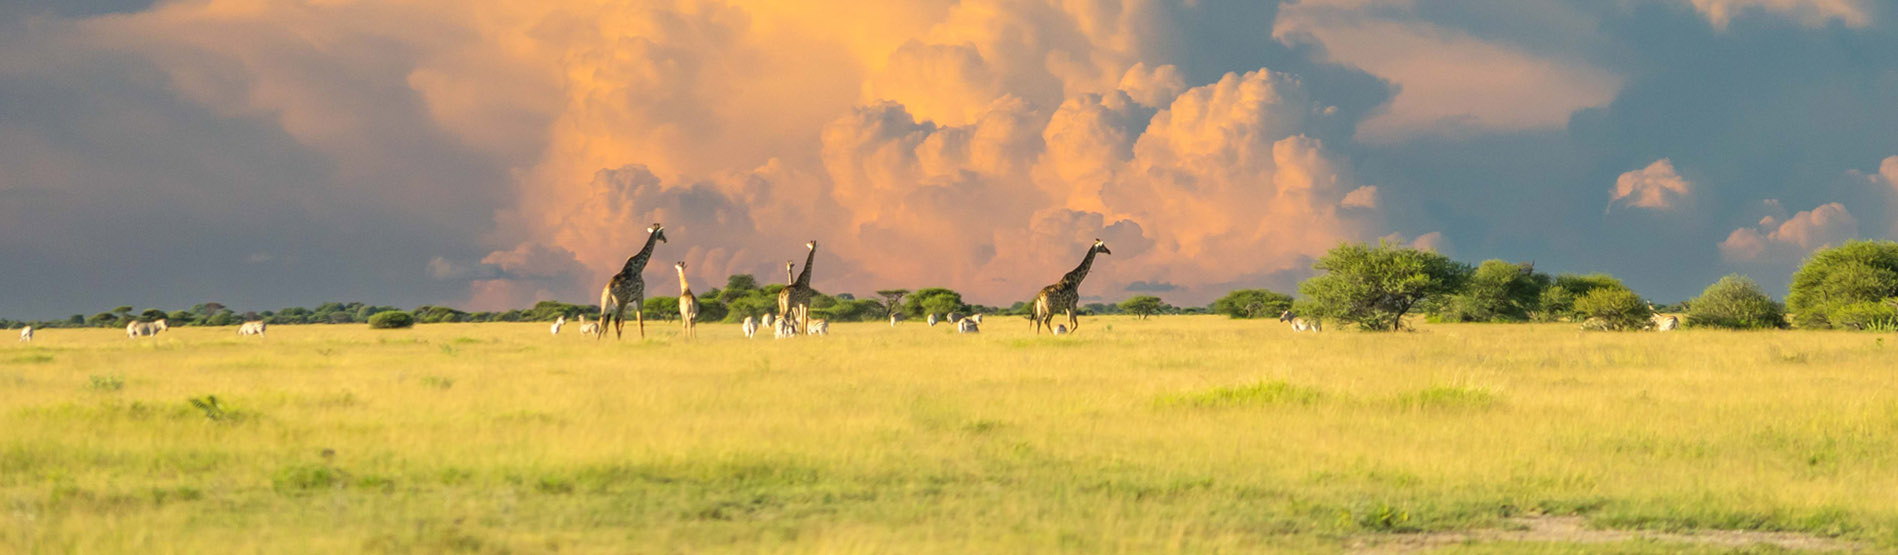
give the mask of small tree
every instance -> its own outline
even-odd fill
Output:
[[[1232,291],[1212,304],[1211,311],[1233,318],[1251,318],[1274,317],[1291,308],[1293,301],[1291,296],[1264,289],[1242,289]]]
[[[1383,242],[1374,247],[1350,242],[1335,248],[1314,263],[1314,268],[1325,273],[1300,283],[1300,291],[1309,301],[1309,316],[1355,322],[1364,330],[1399,330],[1405,314],[1420,302],[1434,296],[1451,294],[1461,288],[1471,272],[1470,267],[1437,253]]]
[[[1757,283],[1746,277],[1736,274],[1726,276],[1706,288],[1700,296],[1689,303],[1686,320],[1690,326],[1698,326],[1733,329],[1787,328],[1783,306],[1766,295]]]
[[[1162,312],[1170,308],[1163,300],[1156,296],[1146,295],[1132,297],[1121,302],[1119,306],[1123,311],[1137,315],[1139,319],[1146,319],[1154,314]]]
[[[1432,312],[1438,320],[1458,322],[1514,322],[1527,321],[1538,309],[1543,292],[1551,285],[1551,277],[1534,271],[1531,265],[1511,263],[1500,260],[1487,260],[1476,269],[1461,292],[1444,298]]]
[[[679,317],[678,300],[677,296],[661,296],[657,297],[651,297],[644,300],[642,306],[643,318],[651,320],[675,320]]]
[[[1644,300],[1628,289],[1603,287],[1591,291],[1577,299],[1574,304],[1574,309],[1588,321],[1595,322],[1600,329],[1608,331],[1631,330],[1641,329],[1649,323],[1652,315]]]
[[[922,318],[929,314],[946,314],[952,312],[969,313],[968,307],[962,300],[961,295],[955,291],[943,288],[924,288],[910,295],[904,305],[904,314],[913,318]]]
[[[906,289],[887,289],[876,291],[876,294],[883,298],[882,306],[885,308],[885,318],[896,314],[902,310],[903,305],[902,301],[904,296],[908,295],[910,291]]]
[[[1794,275],[1787,301],[1787,307],[1794,315],[1796,323],[1803,328],[1823,328],[1842,327],[1831,320],[1831,314],[1846,306],[1880,302],[1890,297],[1898,297],[1898,241],[1852,241],[1840,246],[1816,251]]]

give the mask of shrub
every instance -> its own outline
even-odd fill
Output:
[[[1601,329],[1612,331],[1641,329],[1649,323],[1652,313],[1648,308],[1645,301],[1631,291],[1624,288],[1604,288],[1595,289],[1577,299],[1574,304],[1575,311],[1584,318],[1597,321]]]
[[[1689,325],[1733,329],[1784,328],[1786,324],[1783,306],[1766,295],[1756,282],[1741,275],[1730,275],[1722,278],[1704,290],[1702,294],[1690,303],[1686,320]]]
[[[1145,319],[1151,315],[1162,312],[1170,308],[1163,300],[1156,296],[1146,295],[1140,295],[1124,300],[1119,306],[1124,312],[1135,314],[1141,319]]]
[[[1816,251],[1794,275],[1786,306],[1794,315],[1795,321],[1800,327],[1820,329],[1845,326],[1831,320],[1831,315],[1845,306],[1878,301],[1898,295],[1898,241],[1852,241],[1840,246]]]
[[[399,329],[412,327],[416,321],[408,312],[396,311],[375,313],[368,320],[369,326],[373,329]]]
[[[1826,316],[1827,321],[1834,327],[1854,330],[1883,332],[1898,331],[1898,298],[1882,302],[1868,302],[1856,303],[1834,307]]]
[[[1274,317],[1291,308],[1293,300],[1291,296],[1264,289],[1243,289],[1232,291],[1212,304],[1211,311],[1234,318],[1251,318]]]
[[[1532,312],[1537,310],[1544,290],[1550,286],[1551,278],[1545,274],[1534,272],[1532,265],[1511,263],[1500,260],[1489,260],[1482,263],[1473,273],[1463,289],[1455,294],[1444,298],[1430,311],[1436,320],[1455,322],[1513,322],[1528,321]]]

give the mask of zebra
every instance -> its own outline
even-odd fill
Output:
[[[160,332],[168,329],[167,323],[165,319],[160,319],[153,322],[139,322],[135,321],[128,324],[127,328],[128,338],[136,339],[142,336],[155,336]]]
[[[897,323],[898,318],[895,314],[891,314],[888,319],[890,327],[895,327]]]
[[[566,322],[564,314],[559,316],[555,322],[551,325],[550,329],[551,335],[558,335]]]
[[[930,313],[927,317],[927,324],[932,327],[938,324],[938,318],[936,314]]]
[[[758,322],[756,318],[748,315],[743,321],[742,328],[744,335],[748,340],[754,337],[759,328]]]
[[[588,323],[584,314],[578,315],[580,326],[580,332],[584,335],[596,335],[600,333],[600,327],[598,322]]]
[[[777,320],[772,312],[768,312],[761,317],[760,325],[764,328],[770,328],[775,329],[777,326]]]
[[[956,323],[960,321],[961,317],[955,312],[948,313],[946,318],[946,322],[952,323]]]
[[[979,319],[972,317],[957,320],[957,333],[979,333]]]
[[[1655,308],[1650,301],[1647,306],[1652,314],[1650,318],[1652,324],[1656,331],[1661,332],[1674,331],[1679,325],[1679,319],[1677,316],[1660,314]]]
[[[1309,320],[1293,315],[1291,311],[1287,310],[1282,313],[1279,319],[1282,322],[1289,322],[1295,333],[1300,332],[1309,331],[1315,333],[1322,332],[1321,326],[1316,320]]]
[[[243,323],[238,327],[237,334],[241,336],[245,336],[254,335],[261,336],[265,335],[266,325],[264,321],[259,320],[257,321],[248,321]]]
[[[966,318],[974,321],[974,323],[979,324],[982,322],[982,314],[975,314]]]
[[[1065,324],[1057,324],[1054,330],[1053,335],[1060,335],[1067,334],[1069,331]]]
[[[19,342],[31,342],[33,338],[34,327],[30,326],[25,326],[21,332]]]
[[[821,319],[812,319],[810,322],[807,334],[814,336],[827,336],[828,332],[828,324],[827,320]]]
[[[795,320],[787,316],[782,318],[777,318],[774,323],[774,337],[777,339],[791,338],[797,335]]]

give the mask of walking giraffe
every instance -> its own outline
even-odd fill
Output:
[[[649,237],[640,251],[628,259],[621,271],[612,277],[602,291],[601,308],[596,339],[603,338],[609,319],[613,325],[617,340],[623,337],[623,320],[629,304],[635,317],[640,337],[643,338],[643,272],[655,247],[655,242],[667,242],[661,224],[657,223],[648,228]]]
[[[1096,254],[1113,254],[1099,238],[1088,251],[1081,263],[1073,270],[1064,275],[1061,280],[1041,290],[1034,300],[1032,324],[1037,334],[1041,332],[1042,328],[1054,329],[1051,322],[1055,313],[1065,311],[1068,317],[1067,332],[1071,333],[1078,330],[1078,320],[1075,315],[1078,301],[1078,287],[1089,271]]]
[[[675,264],[679,278],[681,293],[678,299],[679,312],[684,330],[684,337],[691,338],[696,338],[695,322],[698,315],[700,306],[689,286],[685,271],[686,265],[683,260]]]
[[[809,251],[803,268],[794,281],[779,292],[778,313],[780,319],[791,318],[792,330],[808,330],[810,324],[808,310],[813,292],[809,286],[817,243],[812,240],[805,245]],[[790,268],[787,264],[787,274]]]

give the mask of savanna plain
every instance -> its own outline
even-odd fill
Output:
[[[648,323],[648,339],[598,340],[538,324],[435,324],[389,331],[358,325],[271,326],[268,338],[236,337],[233,328],[178,328],[138,341],[112,329],[43,329],[32,344],[0,344],[0,550],[15,553],[663,552],[870,553],[1077,552],[1424,552],[1457,553],[1898,551],[1898,335],[1813,331],[1589,333],[1570,325],[1420,324],[1414,332],[1294,334],[1281,323],[1209,316],[1085,318],[1078,335],[1034,336],[1024,320],[993,318],[977,336],[916,323],[834,324],[830,337],[744,340],[737,325],[702,324],[697,341],[679,339],[676,324]],[[1570,524],[1568,532],[1540,534],[1550,521]]]

